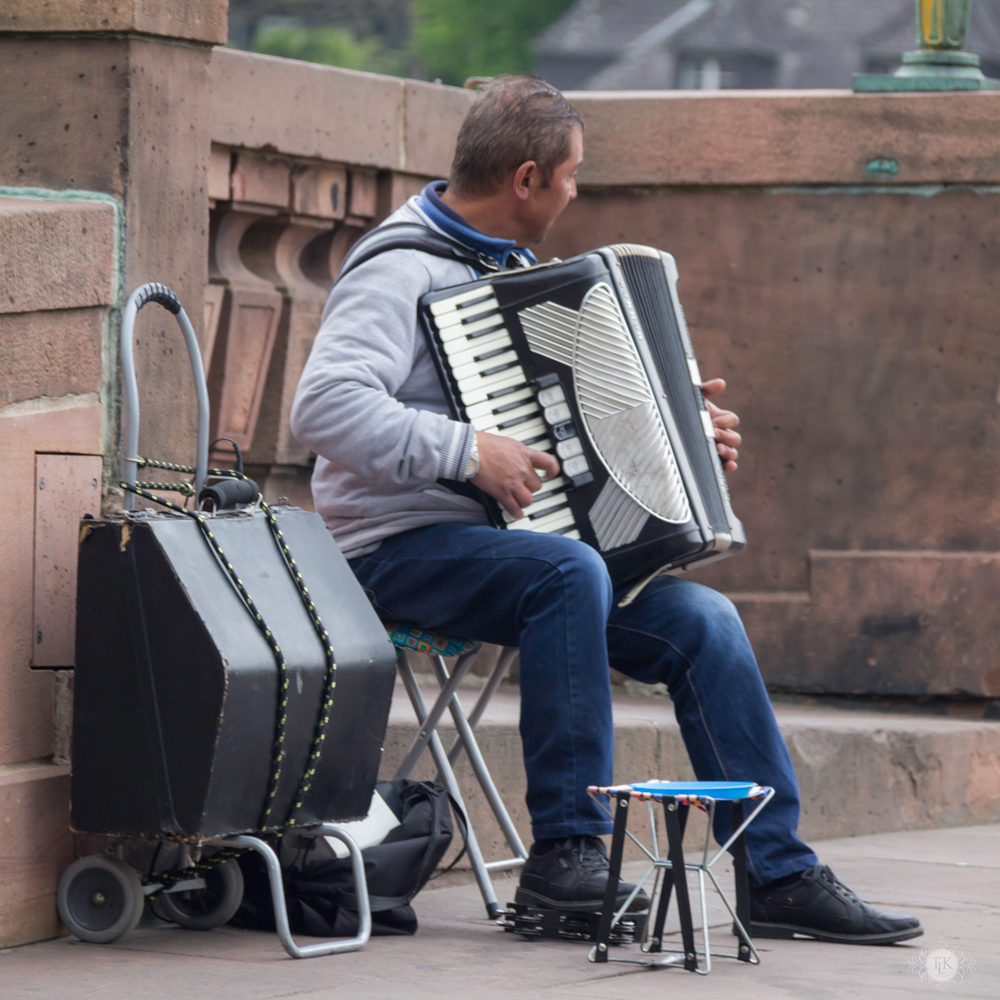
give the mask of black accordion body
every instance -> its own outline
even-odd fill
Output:
[[[562,474],[544,483],[522,520],[513,520],[486,493],[478,493],[496,528],[563,533],[593,546],[603,555],[615,585],[732,554],[746,545],[742,525],[734,516],[697,365],[676,290],[677,272],[673,257],[652,248],[626,244],[602,248],[570,260],[491,274],[477,281],[425,294],[419,311],[454,417],[483,431],[512,437],[533,448],[556,453]]]

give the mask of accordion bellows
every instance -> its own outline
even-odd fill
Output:
[[[672,256],[642,245],[616,245],[565,261],[491,275],[476,282],[427,294],[421,301],[421,316],[454,416],[482,430],[512,437],[535,449],[555,451],[563,474],[542,486],[522,520],[514,521],[484,494],[479,494],[497,528],[564,533],[600,550],[616,583],[730,554],[744,547],[743,527],[733,514],[708,412],[700,387],[701,378],[676,293],[677,272]]]

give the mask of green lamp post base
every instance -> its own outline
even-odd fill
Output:
[[[975,91],[1000,91],[1000,81],[985,77],[979,67],[979,55],[962,51],[920,50],[905,53],[902,58],[902,65],[892,74],[855,74],[853,78],[853,91],[858,93]]]

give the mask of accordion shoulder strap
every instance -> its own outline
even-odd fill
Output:
[[[364,235],[349,252],[337,275],[337,281],[351,270],[381,253],[397,249],[412,249],[468,265],[482,271],[498,270],[495,261],[468,248],[444,235],[417,223],[393,223],[375,229]]]

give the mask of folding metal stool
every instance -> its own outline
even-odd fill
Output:
[[[522,866],[528,855],[486,765],[473,732],[517,653],[516,647],[505,647],[469,715],[465,714],[457,694],[458,686],[474,660],[482,643],[427,631],[408,624],[391,624],[386,627],[397,653],[398,670],[416,714],[419,730],[396,774],[397,779],[408,777],[427,746],[439,771],[437,778],[466,815],[466,844],[471,866],[490,918],[495,919],[502,913],[489,876],[490,871],[510,870]],[[485,863],[458,787],[453,768],[463,752],[467,753],[475,776],[514,856]],[[441,691],[428,711],[407,655],[409,651],[424,653],[430,658]],[[446,709],[450,712],[457,734],[452,746],[445,752],[437,728]],[[458,655],[453,672],[448,671],[443,657]]]
[[[711,971],[712,952],[710,947],[706,893],[706,876],[712,883],[732,919],[739,946],[736,955],[716,952],[716,957],[728,957],[758,965],[761,959],[750,937],[750,905],[744,834],[748,826],[773,797],[775,790],[748,782],[679,782],[651,781],[613,786],[591,786],[588,791],[594,801],[614,821],[609,878],[595,945],[588,956],[590,961],[600,963],[612,961],[655,966],[680,965],[692,972],[707,974]],[[621,920],[633,898],[655,871],[650,911],[657,902],[654,924],[647,920],[641,958],[609,956],[610,931]],[[615,911],[616,896],[626,835],[640,848],[651,864],[626,901]],[[683,850],[683,836],[689,809],[692,804],[708,813],[708,826],[700,861],[686,861]],[[649,849],[627,827],[629,805],[634,799],[647,802],[652,842]],[[712,869],[713,865],[732,847],[736,892],[735,910],[726,897]],[[672,893],[676,896],[683,948],[674,952],[663,949],[663,931]],[[725,843],[709,858],[716,808],[722,803],[731,809],[732,833]],[[698,878],[703,944],[701,952],[696,948],[686,872],[694,871]],[[653,803],[663,804],[668,846],[667,858],[661,855],[657,843]],[[744,816],[744,802],[757,800],[755,806]],[[705,968],[699,968],[699,955],[704,956]]]

